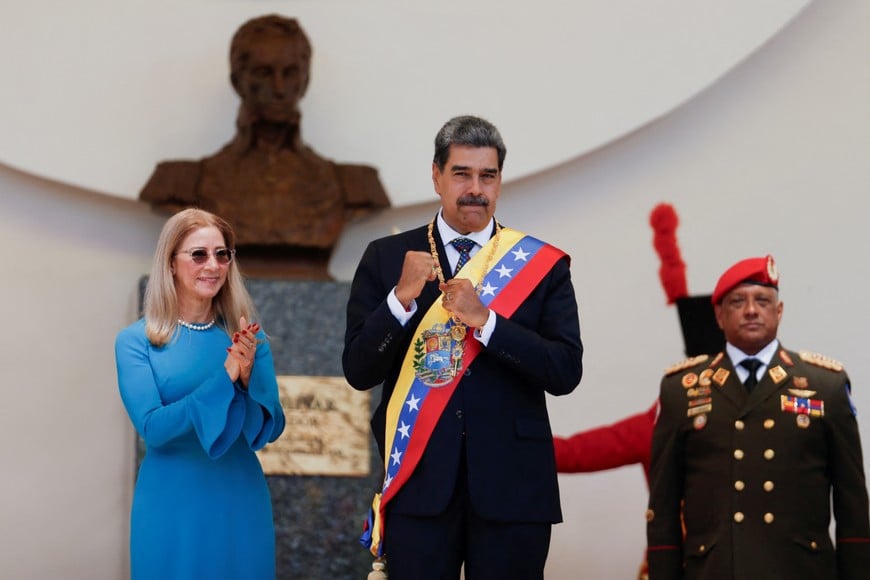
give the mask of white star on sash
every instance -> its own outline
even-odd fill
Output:
[[[420,400],[419,398],[412,394],[411,398],[407,400],[405,404],[409,406],[409,411],[415,411],[413,410],[419,411],[418,404]]]
[[[402,439],[407,438],[409,437],[409,433],[410,425],[408,425],[403,422],[401,427],[396,430],[401,433],[402,437]]]
[[[518,260],[527,261],[527,257],[530,253],[523,251],[522,247],[518,247],[517,249],[511,252],[515,255],[515,260]]]
[[[385,479],[383,487],[384,491],[385,490],[389,487],[393,478],[392,476],[388,474]]]
[[[400,463],[402,454],[398,449],[399,448],[394,448],[394,451],[391,457],[393,460],[393,465],[396,465]]]
[[[488,296],[486,295],[494,296],[495,291],[499,288],[493,286],[487,281],[486,285],[481,288],[481,296]]]
[[[501,267],[495,270],[499,274],[499,278],[507,277],[511,277],[512,268],[507,268],[505,264],[502,264]]]

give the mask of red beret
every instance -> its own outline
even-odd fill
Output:
[[[778,272],[773,257],[768,255],[763,257],[757,257],[745,259],[731,266],[719,279],[711,298],[712,304],[719,304],[727,293],[737,286],[743,283],[751,283],[778,288]]]

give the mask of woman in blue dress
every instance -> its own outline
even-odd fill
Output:
[[[278,438],[285,426],[269,344],[254,317],[255,309],[235,262],[234,234],[228,223],[216,215],[196,209],[186,209],[169,218],[161,232],[145,294],[144,317],[117,334],[115,348],[120,394],[132,423],[147,447],[140,467],[132,505],[130,547],[132,580],[275,579],[275,540],[270,493],[255,451]]]

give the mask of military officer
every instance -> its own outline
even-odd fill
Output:
[[[651,452],[650,497],[646,523],[650,580],[699,579],[865,579],[870,577],[870,516],[858,427],[850,397],[850,380],[840,363],[821,355],[786,350],[776,337],[784,306],[778,295],[778,272],[771,255],[740,260],[720,277],[712,296],[716,319],[726,338],[725,350],[713,356],[700,355],[669,368],[660,385],[660,411],[654,429]],[[836,521],[835,540],[828,534],[832,510]]]

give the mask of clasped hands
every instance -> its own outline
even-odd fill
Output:
[[[481,327],[486,323],[489,317],[489,310],[480,300],[479,296],[470,280],[462,278],[456,278],[439,283],[439,289],[445,294],[441,305],[456,319],[470,327]],[[408,251],[405,255],[402,271],[395,291],[396,297],[407,310],[413,301],[420,295],[426,283],[438,279],[437,264],[430,253],[419,251]]]
[[[240,331],[234,333],[232,346],[227,348],[227,356],[224,365],[229,378],[234,382],[239,381],[245,389],[247,389],[256,352],[257,342],[256,334],[260,328],[259,323],[247,323],[246,318],[242,316],[239,323]]]

